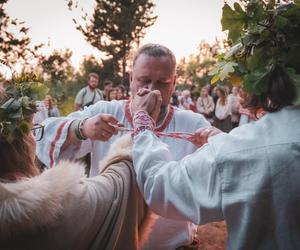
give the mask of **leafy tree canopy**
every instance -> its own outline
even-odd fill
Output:
[[[223,8],[222,22],[223,30],[228,30],[228,37],[233,45],[229,52],[218,57],[219,61],[214,69],[210,73],[213,77],[212,82],[222,81],[225,79],[235,79],[238,84],[243,83],[244,89],[249,92],[258,95],[263,94],[270,85],[269,78],[275,68],[279,67],[286,71],[294,82],[298,93],[298,98],[293,102],[300,105],[300,4],[299,0],[283,2],[272,0],[267,1],[259,0],[243,0],[234,3],[233,8],[226,3]]]
[[[197,53],[189,56],[188,58],[182,58],[179,62],[177,68],[177,76],[178,74],[177,80],[178,84],[182,84],[197,85],[200,87],[208,83],[211,77],[208,76],[208,72],[212,69],[216,62],[215,57],[219,54],[227,50],[228,44],[224,41],[216,39],[215,43],[212,45],[204,41],[199,44]]]
[[[74,77],[74,72],[75,70],[71,62],[72,51],[68,49],[64,51],[53,50],[52,54],[46,56],[44,55],[40,55],[38,65],[35,71],[37,71],[43,78],[46,84],[50,89],[50,93],[55,99],[60,106],[65,100],[66,96],[72,92],[71,83]]]
[[[78,24],[77,20],[74,20],[78,30],[82,32],[88,42],[96,48],[105,53],[107,60],[102,64],[111,64],[105,67],[113,69],[110,76],[114,78],[118,75],[125,76],[127,61],[129,56],[130,50],[134,47],[138,46],[140,40],[144,37],[146,28],[147,28],[154,24],[157,16],[153,15],[154,5],[153,0],[117,0],[113,1],[107,0],[96,0],[93,16],[88,20],[87,14],[83,15],[83,18],[85,25]],[[68,0],[68,5],[71,10],[74,5],[73,0]]]

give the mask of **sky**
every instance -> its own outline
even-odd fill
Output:
[[[174,53],[178,61],[183,57],[195,53],[199,44],[203,39],[212,44],[216,37],[224,38],[225,34],[221,30],[221,16],[224,0],[154,0],[156,7],[154,12],[158,17],[154,25],[146,30],[146,35],[141,42],[141,45],[149,42],[160,43],[170,48]],[[84,37],[75,27],[72,18],[78,19],[79,11],[75,12],[68,11],[66,0],[28,0],[24,1],[18,0],[9,0],[6,6],[7,13],[13,18],[17,18],[21,21],[25,21],[25,25],[30,28],[28,35],[32,40],[33,44],[43,43],[47,45],[43,50],[44,53],[49,53],[55,49],[64,49],[68,48],[73,51],[72,62],[77,68],[84,55],[94,54],[99,60],[103,55],[85,41]],[[79,0],[80,6],[91,13],[93,8],[94,0]]]

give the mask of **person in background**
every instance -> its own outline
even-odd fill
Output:
[[[113,88],[113,82],[109,80],[105,80],[103,83],[103,94],[104,100],[107,100],[109,90],[112,88]]]
[[[218,99],[216,104],[215,111],[214,126],[224,132],[228,132],[232,129],[231,116],[231,104],[228,99],[228,94],[226,89],[225,86],[218,86],[216,90],[216,95],[217,93]]]
[[[217,88],[219,87],[216,86],[212,88],[211,92],[211,96],[213,99],[215,106],[216,108],[216,104],[219,97],[218,98],[217,92]]]
[[[213,123],[214,111],[215,106],[214,103],[213,98],[209,95],[208,88],[205,86],[201,88],[201,91],[200,96],[197,100],[197,104],[196,102],[198,112],[204,116],[211,124]]]
[[[183,90],[180,97],[179,98],[179,108],[186,110],[190,110],[190,106],[192,103],[191,92],[189,90],[185,89],[186,90]]]
[[[179,90],[175,90],[175,91],[172,95],[170,99],[170,105],[177,107],[179,106],[179,96],[181,95]]]
[[[78,93],[75,98],[75,110],[83,110],[85,106],[86,107],[87,107],[99,101],[104,99],[102,92],[98,87],[99,80],[99,76],[95,73],[90,73],[88,76],[88,81],[87,86],[81,89]]]
[[[197,104],[197,99],[199,98],[200,94],[198,91],[193,91],[191,94],[192,103],[190,105],[190,110],[194,112],[198,112],[196,102]]]
[[[37,111],[34,115],[33,119],[33,123],[41,123],[46,119],[52,117],[59,117],[60,115],[60,113],[58,109],[54,103],[53,99],[51,95],[46,95],[43,101],[36,102],[36,105]]]
[[[47,135],[37,144],[37,155],[47,166],[51,167],[60,159],[64,158],[71,159],[80,157],[88,152],[92,152],[92,159],[90,176],[94,176],[98,174],[98,163],[106,154],[111,145],[117,138],[121,137],[124,133],[118,129],[118,124],[122,124],[126,129],[132,129],[132,99],[126,100],[101,101],[91,106],[80,112],[74,112],[67,117],[63,117],[45,122],[45,130]],[[130,75],[130,85],[133,96],[142,88],[146,88],[150,90],[159,90],[162,94],[162,104],[156,122],[155,130],[158,132],[181,132],[194,133],[199,127],[210,127],[210,125],[200,114],[179,109],[170,105],[170,98],[175,90],[176,84],[176,60],[174,54],[167,47],[157,44],[147,44],[139,48],[133,60],[132,67],[132,71]],[[196,227],[187,221],[175,221],[158,216],[155,219],[155,223],[150,230],[148,239],[142,249],[169,250],[173,250],[179,247],[194,247],[198,245],[197,241],[194,237],[196,232]],[[195,151],[197,147],[189,141],[180,139],[164,137],[162,139],[168,146],[172,152],[172,158],[175,160]],[[79,129],[82,133],[77,133]]]
[[[240,112],[239,112],[241,105],[240,103],[241,99],[239,95],[240,89],[239,91],[239,87],[235,86],[233,87],[232,88],[231,93],[228,97],[228,99],[231,104],[231,113],[232,128],[239,126],[240,116]]]
[[[117,90],[117,100],[122,100],[126,99],[126,90],[124,85],[120,84],[119,85],[118,84],[116,88]]]
[[[111,88],[107,93],[107,101],[118,100],[117,98],[118,92],[119,91],[115,88]]]

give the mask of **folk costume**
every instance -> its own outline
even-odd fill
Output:
[[[300,196],[300,170],[299,166],[300,158],[300,107],[294,107],[290,106],[274,113],[269,113],[256,122],[246,124],[233,130],[229,134],[223,133],[209,138],[208,143],[194,153],[185,157],[179,161],[173,161],[171,153],[167,145],[161,141],[149,130],[142,131],[135,136],[133,151],[134,166],[137,174],[137,181],[147,203],[154,212],[166,217],[179,220],[189,220],[196,224],[204,224],[225,219],[228,231],[227,249],[300,249],[300,227],[299,220]]]
[[[107,142],[86,140],[82,142],[80,148],[76,148],[76,146],[72,146],[65,151],[61,153],[61,147],[65,141],[69,127],[74,119],[82,119],[96,115],[96,114],[105,113],[113,115],[127,128],[132,128],[132,118],[130,110],[130,102],[124,100],[118,101],[113,101],[109,102],[101,101],[91,106],[86,108],[82,111],[75,112],[64,118],[52,118],[45,121],[45,136],[37,145],[37,156],[48,166],[53,166],[58,160],[63,158],[70,159],[78,158],[92,151],[92,162],[90,176],[95,176],[98,172],[98,163],[106,154],[112,143],[118,138],[124,134],[120,132]],[[176,221],[160,217],[155,224],[151,233],[150,233],[148,242],[145,244],[143,249],[174,249],[183,245],[188,245],[193,241],[194,231],[195,227],[189,222],[185,221]],[[179,109],[175,107],[169,106],[167,115],[162,123],[157,126],[156,131],[172,132],[176,131],[181,132],[195,132],[198,128],[210,125],[202,115]],[[174,160],[178,160],[186,155],[195,151],[196,147],[191,143],[185,140],[162,137],[161,138],[168,146]]]

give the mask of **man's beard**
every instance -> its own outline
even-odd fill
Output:
[[[92,90],[96,89],[98,87],[96,86],[89,85],[89,88]]]

